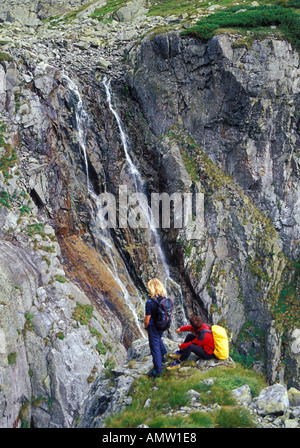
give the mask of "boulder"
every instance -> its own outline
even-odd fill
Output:
[[[300,405],[300,391],[297,389],[293,387],[288,390],[288,395],[290,406],[295,407],[299,407]]]
[[[251,391],[249,385],[244,385],[240,387],[233,390],[232,391],[233,394],[239,403],[243,405],[249,405],[252,401],[252,396]]]
[[[283,415],[287,410],[289,406],[289,400],[287,390],[283,385],[279,384],[275,384],[261,391],[259,397],[253,400],[253,406],[259,415],[265,416],[268,415]]]
[[[136,19],[145,16],[145,15],[148,11],[148,10],[145,6],[145,1],[143,0],[137,0],[135,1],[131,1],[126,3],[123,7],[119,8],[116,14],[117,17],[120,22],[131,22]]]

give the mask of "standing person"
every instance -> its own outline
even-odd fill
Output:
[[[154,377],[160,377],[162,369],[162,364],[165,360],[165,355],[167,352],[162,340],[163,330],[158,329],[155,324],[157,317],[157,312],[159,303],[166,295],[166,291],[163,285],[157,278],[152,278],[147,284],[148,289],[150,294],[150,299],[146,302],[144,323],[144,327],[148,332],[149,344],[154,366],[152,370],[147,376]]]
[[[193,316],[190,320],[190,325],[180,327],[176,331],[177,333],[189,331],[190,333],[186,337],[182,344],[178,344],[179,350],[173,355],[168,355],[175,360],[171,364],[167,369],[172,370],[180,367],[181,362],[185,361],[189,357],[191,353],[195,353],[198,357],[206,360],[214,358],[214,341],[210,326],[204,323],[199,316]]]

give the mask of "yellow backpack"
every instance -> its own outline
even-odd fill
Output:
[[[229,356],[229,343],[227,334],[226,329],[218,325],[212,325],[211,329],[213,336],[215,346],[214,353],[214,354],[218,359],[223,360],[227,359]]]

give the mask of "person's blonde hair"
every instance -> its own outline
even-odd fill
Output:
[[[151,297],[161,296],[165,297],[166,295],[166,291],[164,287],[160,281],[156,278],[152,278],[154,279],[149,280],[147,284],[150,294]]]

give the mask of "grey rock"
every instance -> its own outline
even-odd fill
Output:
[[[284,422],[284,428],[291,428],[289,429],[295,428],[299,428],[299,425],[297,421],[292,419],[286,419]]]
[[[191,402],[193,402],[199,399],[201,395],[196,391],[192,389],[187,392],[187,393],[191,398]]]
[[[289,403],[291,407],[299,407],[300,405],[300,391],[297,389],[293,387],[289,389],[288,392]]]
[[[145,0],[136,0],[134,1],[130,1],[125,4],[125,6],[121,6],[116,12],[117,19],[121,22],[131,22],[134,20],[144,16],[148,11]]]
[[[252,396],[250,388],[248,385],[244,385],[231,391],[235,397],[240,404],[248,406],[252,401]]]
[[[225,163],[227,171],[234,176],[235,180],[252,198],[254,202],[268,211],[273,222],[279,230],[283,240],[286,253],[291,256],[295,256],[290,251],[291,243],[299,238],[299,218],[296,206],[299,197],[293,185],[284,199],[276,185],[276,180],[284,176],[282,163],[272,157],[270,150],[282,155],[281,149],[284,141],[274,143],[271,137],[265,141],[262,135],[275,130],[271,119],[278,108],[292,118],[293,112],[288,105],[292,96],[296,105],[299,92],[299,58],[297,53],[292,50],[289,44],[275,40],[265,41],[256,41],[249,50],[242,48],[233,48],[232,44],[235,38],[224,34],[213,38],[207,44],[192,38],[181,40],[178,33],[172,32],[163,34],[146,36],[139,47],[135,47],[130,53],[127,78],[155,135],[159,136],[178,123],[200,144],[215,163],[220,166]],[[277,129],[284,129],[285,157],[291,156],[298,135],[294,125],[288,126],[285,120],[276,124]],[[288,170],[297,185],[297,171],[289,164]],[[268,118],[265,113],[268,106],[272,111]],[[246,121],[248,125],[242,128],[237,124]],[[287,80],[284,75],[286,69],[291,75]],[[277,102],[277,94],[286,100]],[[210,103],[210,97],[214,97],[215,101]],[[246,151],[240,152],[241,146]],[[261,171],[263,166],[264,176]]]
[[[262,390],[259,396],[252,402],[252,406],[257,410],[258,414],[263,416],[270,415],[283,415],[287,410],[289,406],[289,402],[287,388],[280,384],[276,384],[271,386],[266,389]]]

